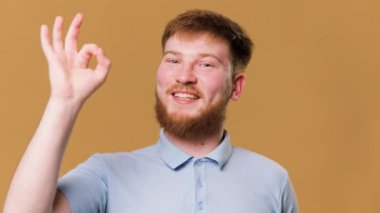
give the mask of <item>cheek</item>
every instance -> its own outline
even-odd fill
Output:
[[[208,84],[204,84],[205,86],[205,88],[208,92],[210,96],[210,98],[214,99],[215,98],[219,98],[225,96],[225,95],[228,91],[225,90],[229,89],[229,84],[231,84],[231,83],[228,78],[227,78],[224,76],[214,76],[214,77],[210,79],[206,82]]]
[[[164,84],[166,77],[166,73],[165,73],[163,68],[160,64],[160,66],[157,71],[156,76],[156,82],[157,86],[160,86]]]
[[[156,76],[156,88],[158,93],[164,92],[167,87],[171,85],[170,84],[172,77],[168,71],[162,66],[160,66],[157,71]]]

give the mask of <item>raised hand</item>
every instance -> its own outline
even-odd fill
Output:
[[[41,25],[41,42],[43,50],[48,62],[49,68],[49,73],[51,88],[51,98],[55,98],[66,101],[73,101],[74,103],[83,104],[86,99],[104,82],[111,67],[111,62],[106,56],[102,48],[99,47],[95,44],[85,44],[78,52],[77,45],[78,37],[81,25],[83,21],[83,15],[78,13],[73,20],[69,28],[64,43],[62,38],[63,30],[63,18],[58,15],[55,20],[52,32],[52,39],[50,39],[49,33],[47,25]],[[97,61],[97,65],[95,69],[92,69],[88,67],[90,61],[92,57],[95,57]]]
[[[56,18],[52,32],[52,38],[50,39],[47,25],[41,26],[41,39],[42,47],[49,65],[49,72],[51,87],[51,97],[47,105],[39,125],[26,150],[19,164],[11,184],[4,207],[4,213],[21,212],[53,212],[53,208],[60,212],[70,212],[70,207],[65,197],[57,192],[57,182],[61,162],[69,137],[77,116],[84,101],[105,81],[111,64],[109,59],[105,55],[103,50],[94,44],[85,44],[78,52],[77,45],[79,30],[83,20],[82,14],[77,14],[69,27],[64,43],[62,38],[63,24],[63,20],[61,16]],[[96,57],[97,65],[95,69],[88,68],[89,62],[92,57]],[[37,196],[29,196],[32,194]]]

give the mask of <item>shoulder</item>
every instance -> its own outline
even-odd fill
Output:
[[[125,152],[102,153],[97,153],[91,156],[88,161],[95,161],[99,163],[97,164],[103,164],[103,166],[110,167],[116,167],[114,166],[121,167],[136,164],[143,164],[148,162],[157,161],[159,158],[158,152],[156,150],[155,144],[150,146],[138,149],[133,151]]]
[[[250,173],[255,176],[259,175],[265,178],[273,178],[280,179],[284,182],[288,177],[288,173],[286,169],[281,165],[277,162],[261,154],[239,147],[233,146],[232,157],[231,155],[230,163],[235,166],[240,165],[239,167]]]
[[[278,206],[279,212],[297,212],[297,205],[296,196],[287,171],[283,166],[271,159],[261,154],[238,147],[233,146],[232,155],[225,168],[226,172],[233,174],[235,179],[248,190],[255,192],[263,197],[270,198],[274,206]]]

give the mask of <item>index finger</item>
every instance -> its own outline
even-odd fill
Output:
[[[50,39],[47,25],[41,25],[40,34],[41,45],[44,53],[47,58],[53,51],[53,48]]]
[[[65,50],[71,52],[76,52],[77,50],[77,44],[80,28],[83,21],[83,15],[82,13],[78,13],[74,18],[70,26],[65,39]]]

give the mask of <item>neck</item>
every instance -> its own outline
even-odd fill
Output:
[[[205,157],[208,154],[216,148],[220,143],[222,139],[224,131],[222,129],[211,135],[200,138],[188,139],[178,137],[167,131],[165,131],[165,134],[168,139],[179,148],[194,157],[199,158]]]

